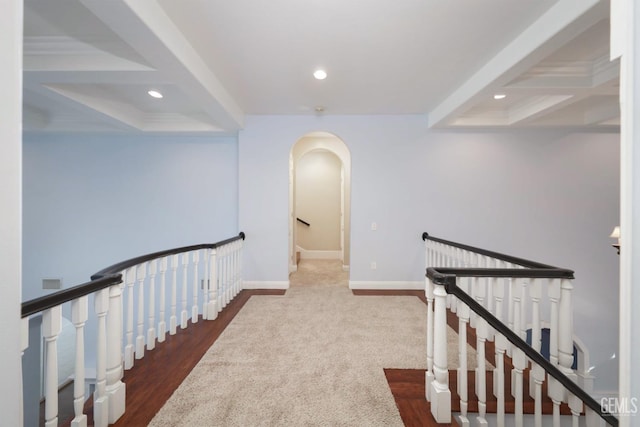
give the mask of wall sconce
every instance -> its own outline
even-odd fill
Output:
[[[613,247],[617,249],[617,253],[620,254],[620,226],[615,226],[610,236],[609,237],[618,239],[616,244],[612,244]]]

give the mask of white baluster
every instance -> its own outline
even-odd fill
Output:
[[[549,397],[553,403],[553,427],[560,427],[560,405],[566,396],[566,391],[562,385],[555,379],[549,375],[548,378],[547,393]]]
[[[504,302],[504,286],[506,279],[504,278],[497,278],[492,282],[493,290],[493,296],[495,300],[494,311],[494,316],[498,319],[503,323],[504,313],[503,300]],[[503,266],[502,261],[496,261],[496,268],[502,268]]]
[[[126,334],[126,339],[127,343],[125,347],[124,356],[124,366],[125,370],[131,369],[134,364],[133,325],[134,311],[133,307],[134,301],[134,288],[136,273],[136,266],[134,266],[123,272],[123,278],[126,274],[127,298]]]
[[[523,283],[523,279],[519,278],[514,278],[512,281],[513,314],[513,326],[512,330],[519,336],[522,338],[523,320],[522,312],[524,304],[523,301],[523,294],[524,288]],[[515,396],[516,390],[516,371],[514,368],[511,372],[511,392],[512,396]],[[517,347],[512,347],[512,351],[515,351]],[[512,353],[511,355],[512,359],[514,356]]]
[[[227,249],[229,252],[229,256],[227,262],[228,271],[227,272],[227,279],[228,283],[227,288],[227,306],[233,298],[233,245],[229,244]]]
[[[199,251],[197,250],[193,252],[192,258],[193,262],[193,301],[191,317],[192,323],[197,323],[199,314],[198,307],[198,296],[199,292],[198,289],[199,273],[198,269],[199,261]]]
[[[514,412],[516,427],[522,427],[524,422],[523,409],[523,372],[526,366],[526,360],[524,352],[515,346],[512,350],[513,373],[515,373],[512,377],[514,378],[512,388],[512,395],[514,398]]]
[[[561,292],[559,312],[558,361],[560,369],[570,378],[575,382],[577,381],[577,376],[572,368],[573,362],[573,323],[572,292],[573,286],[570,280],[564,278],[561,282]]]
[[[486,358],[485,345],[488,332],[488,325],[485,319],[479,316],[477,317],[476,330],[477,338],[476,342],[477,364],[475,372],[476,382],[475,380],[476,390],[476,395],[478,399],[478,414],[476,426],[487,426],[488,424],[486,418],[487,401],[486,390]]]
[[[425,374],[425,392],[427,401],[431,401],[430,394],[431,384],[434,379],[433,366],[434,336],[434,314],[433,310],[434,294],[434,285],[429,278],[425,278],[425,296],[427,303],[427,337],[426,341],[427,347],[427,366]]]
[[[154,259],[149,262],[149,314],[147,334],[147,349],[152,351],[155,347],[156,339],[155,316],[156,283],[155,282],[158,260]]]
[[[234,255],[234,284],[235,282],[234,289],[234,298],[239,294],[241,286],[240,258],[241,254],[242,242],[237,240],[234,244],[235,248]]]
[[[57,306],[43,311],[42,329],[42,333],[45,344],[45,368],[44,372],[45,378],[45,427],[54,427],[58,425],[58,368],[57,339],[61,332],[62,316],[61,306]]]
[[[181,294],[181,305],[182,309],[181,314],[181,321],[180,325],[181,329],[186,329],[188,326],[187,296],[188,280],[188,274],[189,254],[185,252],[182,256],[182,267],[183,275],[182,273]]]
[[[516,332],[522,339],[526,341],[527,327],[527,306],[528,308],[527,299],[527,290],[528,286],[527,282],[523,280],[521,283],[520,306],[520,330]]]
[[[171,257],[172,261],[171,266],[172,272],[171,295],[171,305],[170,328],[170,335],[175,335],[177,328],[177,314],[176,316],[177,308],[177,271],[179,260],[179,255],[176,254]]]
[[[203,320],[208,320],[208,314],[209,282],[210,278],[209,273],[210,257],[210,253],[211,249],[206,248],[203,253],[204,260],[203,291],[203,299],[202,314]]]
[[[494,298],[493,294],[494,286],[495,282],[497,282],[498,278],[487,278],[486,301],[486,307],[489,312],[494,313]],[[486,264],[487,268],[498,268],[499,260],[492,258],[487,257]],[[492,340],[493,334],[490,327],[490,337]]]
[[[503,310],[504,288],[505,281],[508,280],[505,278],[499,278],[493,282],[493,293],[495,300],[495,315],[498,320],[504,323],[503,318]],[[500,383],[497,377],[498,373],[498,369],[494,369],[493,374],[493,390],[494,396],[498,397],[498,390],[497,388]],[[496,351],[496,368],[498,361],[497,359],[498,355]],[[499,263],[495,266],[500,269],[501,263]],[[506,351],[507,347],[506,345],[502,348]],[[504,378],[502,381],[502,387],[504,387]],[[504,372],[501,373],[504,375]]]
[[[469,420],[467,416],[468,406],[468,365],[467,342],[467,326],[469,322],[469,308],[465,303],[458,302],[458,332],[459,366],[457,370],[457,389],[460,400],[460,409],[459,424],[462,426],[469,426]],[[459,278],[459,286],[464,292],[468,292],[468,278]]]
[[[217,290],[217,270],[218,272],[217,265],[218,263],[217,258],[217,249],[213,248],[210,252],[209,257],[209,266],[210,264],[209,272],[208,291],[209,295],[208,298],[208,303],[206,311],[208,320],[216,320],[218,313]]]
[[[147,263],[144,263],[137,266],[138,297],[137,314],[137,331],[136,342],[135,359],[141,359],[144,357],[145,347],[144,315],[144,283],[146,276]]]
[[[560,282],[558,279],[554,279],[549,282],[548,294],[550,301],[550,340],[549,344],[550,356],[550,362],[555,365],[558,364],[558,342],[559,320],[559,304],[561,291],[560,288]]]
[[[166,321],[165,317],[166,297],[166,273],[168,265],[168,257],[164,257],[160,259],[160,278],[161,282],[160,285],[159,308],[158,336],[158,342],[164,342],[166,338]]]
[[[230,245],[225,245],[225,266],[224,270],[225,284],[225,307],[228,305],[231,299],[231,256]]]
[[[532,396],[534,399],[534,423],[535,427],[542,427],[542,384],[545,378],[545,372],[543,368],[533,362],[530,372],[530,380],[533,384],[533,392]]]
[[[496,396],[497,406],[496,412],[497,426],[500,427],[505,427],[505,390],[504,357],[506,350],[509,345],[509,343],[503,334],[495,334],[495,359],[496,363],[494,371],[494,395]]]
[[[541,285],[540,279],[533,278],[530,283],[530,293],[532,304],[531,311],[532,309],[531,343],[531,347],[539,353],[541,350],[541,332],[542,328],[541,324],[540,315]],[[529,382],[529,396],[534,397],[535,393],[536,382],[531,380]],[[533,373],[533,368],[530,372],[530,380]]]
[[[125,394],[126,396],[125,384],[121,381],[123,377],[122,355],[121,351],[122,341],[122,288],[118,285],[113,285],[108,288],[108,311],[106,319],[106,339],[107,343],[106,366],[106,371],[105,375],[106,379],[105,393],[108,398],[108,422],[111,424],[115,423],[125,412]]]
[[[446,307],[446,299],[447,295],[443,286],[437,285],[434,290],[434,347],[433,368],[434,378],[430,385],[431,412],[437,423],[451,423],[451,394],[448,384],[447,338]]]
[[[94,394],[94,423],[95,427],[106,427],[109,422],[109,418],[108,397],[106,393],[106,375],[107,345],[106,318],[109,307],[109,288],[96,291],[94,299],[95,310],[97,317],[97,344],[96,367],[96,384]]]
[[[568,398],[568,405],[571,411],[572,415],[572,427],[579,427],[580,421],[580,417],[583,410],[583,404],[581,400],[574,395],[569,393]]]
[[[88,296],[83,296],[71,302],[71,319],[76,331],[76,337],[75,344],[76,348],[75,355],[74,396],[74,418],[71,423],[71,427],[87,427],[87,416],[83,413],[83,409],[85,398],[85,363],[84,326],[88,318]]]
[[[512,280],[512,288],[513,310],[513,325],[511,329],[518,335],[520,335],[522,318],[521,314],[522,290],[522,279],[516,278]]]
[[[227,301],[228,271],[228,248],[226,244],[220,248],[221,250],[221,269],[220,273],[221,283],[221,292],[220,292],[222,303],[222,308],[226,307],[228,300]]]

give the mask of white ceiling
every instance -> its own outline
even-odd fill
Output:
[[[619,126],[618,63],[609,61],[609,1],[587,0],[457,0],[269,0],[25,0],[24,47],[24,129],[28,131],[89,131],[234,133],[242,129],[245,114],[318,114],[315,109],[322,106],[323,114],[421,114],[432,127],[493,127],[560,126],[607,128]],[[317,82],[311,74],[318,67],[326,69],[329,78]],[[147,96],[148,89],[160,90],[165,98],[158,100]],[[508,96],[497,102],[492,95],[501,92]]]

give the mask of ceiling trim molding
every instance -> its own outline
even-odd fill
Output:
[[[599,21],[608,16],[608,3],[597,0],[585,0],[578,2],[567,0],[560,0],[543,15],[510,43],[503,50],[490,60],[448,97],[428,114],[429,126],[434,127],[444,126],[456,116],[467,110],[492,91],[506,85],[528,69],[542,60],[556,49]]]
[[[107,2],[100,0],[80,0],[82,4],[99,18],[152,65],[169,73],[177,80],[176,84],[223,129],[236,130],[243,126],[244,113],[203,60],[157,2],[136,0],[111,0]]]

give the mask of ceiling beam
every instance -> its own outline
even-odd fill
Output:
[[[210,69],[158,3],[154,0],[111,0],[107,2],[103,0],[79,0],[85,6],[117,34],[151,65],[157,69],[163,70],[170,78],[174,79],[183,92],[193,100],[221,128],[227,130],[237,130],[243,127],[244,113]]]
[[[465,82],[428,114],[429,127],[446,126],[454,117],[463,113],[494,90],[506,85],[560,47],[599,21],[608,16],[608,2],[597,0],[560,0],[544,14],[476,72],[472,77]]]

